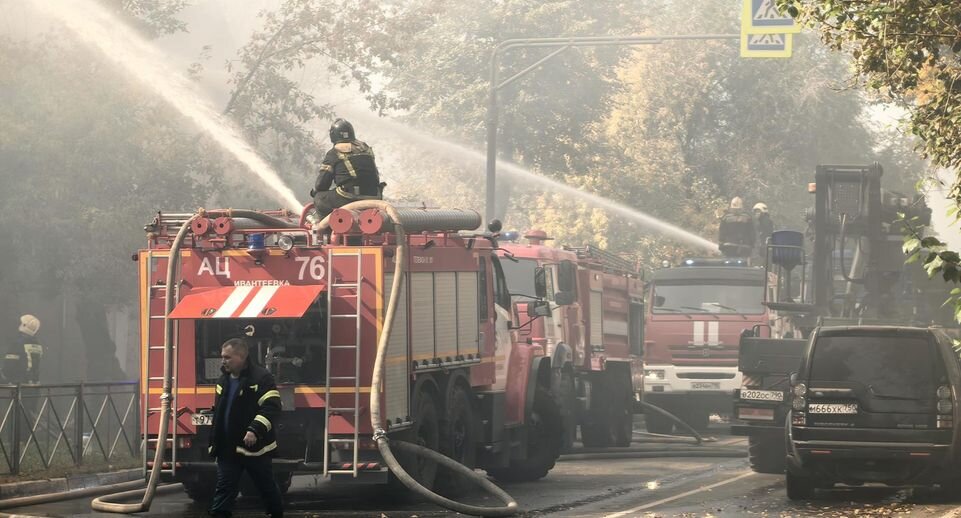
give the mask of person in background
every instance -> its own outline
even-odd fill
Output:
[[[27,383],[35,384],[39,382],[40,363],[43,355],[43,347],[38,343],[36,336],[40,328],[40,322],[38,318],[29,314],[20,316],[20,324],[18,328],[18,339],[8,349],[3,361],[3,375],[5,382],[14,384]]]

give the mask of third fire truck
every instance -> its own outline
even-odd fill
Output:
[[[649,289],[649,300],[645,330],[645,400],[675,415],[697,429],[706,429],[711,413],[729,412],[734,391],[741,383],[738,367],[739,340],[742,333],[768,321],[768,312],[764,305],[765,273],[763,268],[749,266],[747,259],[733,258],[686,259],[678,266],[655,270]],[[648,431],[654,433],[671,433],[674,423],[662,415],[649,413],[645,419]]]

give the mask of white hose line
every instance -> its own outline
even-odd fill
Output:
[[[164,356],[163,384],[160,398],[161,402],[160,424],[154,461],[141,502],[128,504],[114,503],[107,500],[125,494],[107,495],[94,499],[91,503],[91,508],[97,511],[119,513],[133,513],[149,511],[161,474],[166,446],[166,440],[171,413],[173,357],[172,345],[173,341],[173,322],[169,317],[174,305],[173,294],[177,289],[175,282],[179,262],[180,248],[194,220],[202,216],[202,211],[191,217],[179,230],[171,246],[168,257],[168,264],[165,287]]]
[[[144,484],[143,480],[136,480],[114,484],[52,493],[12,498],[0,500],[0,510],[44,504],[84,497],[114,491],[124,491],[138,488]]]

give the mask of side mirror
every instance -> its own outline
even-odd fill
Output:
[[[562,306],[569,305],[574,303],[576,299],[576,293],[569,291],[561,291],[554,294],[554,301],[557,305]]]
[[[655,295],[654,298],[654,306],[656,307],[660,307],[664,305],[665,301],[665,296]]]
[[[570,292],[573,294],[577,292],[576,285],[577,266],[571,261],[565,260],[558,265],[558,287],[560,292]]]
[[[534,280],[535,296],[541,299],[547,298],[547,288],[546,269],[543,267],[536,267],[534,274]]]
[[[545,300],[536,300],[538,301],[533,301],[528,304],[528,313],[529,317],[547,317],[551,315],[551,310],[549,302]]]

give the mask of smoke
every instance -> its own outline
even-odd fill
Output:
[[[286,207],[299,212],[303,205],[269,165],[244,140],[230,123],[200,97],[186,77],[167,64],[167,57],[155,47],[98,3],[90,0],[63,0],[56,2],[45,0],[33,0],[33,4],[40,11],[60,22],[87,44],[99,50],[147,88],[164,100],[240,162],[268,188],[270,196]]]

